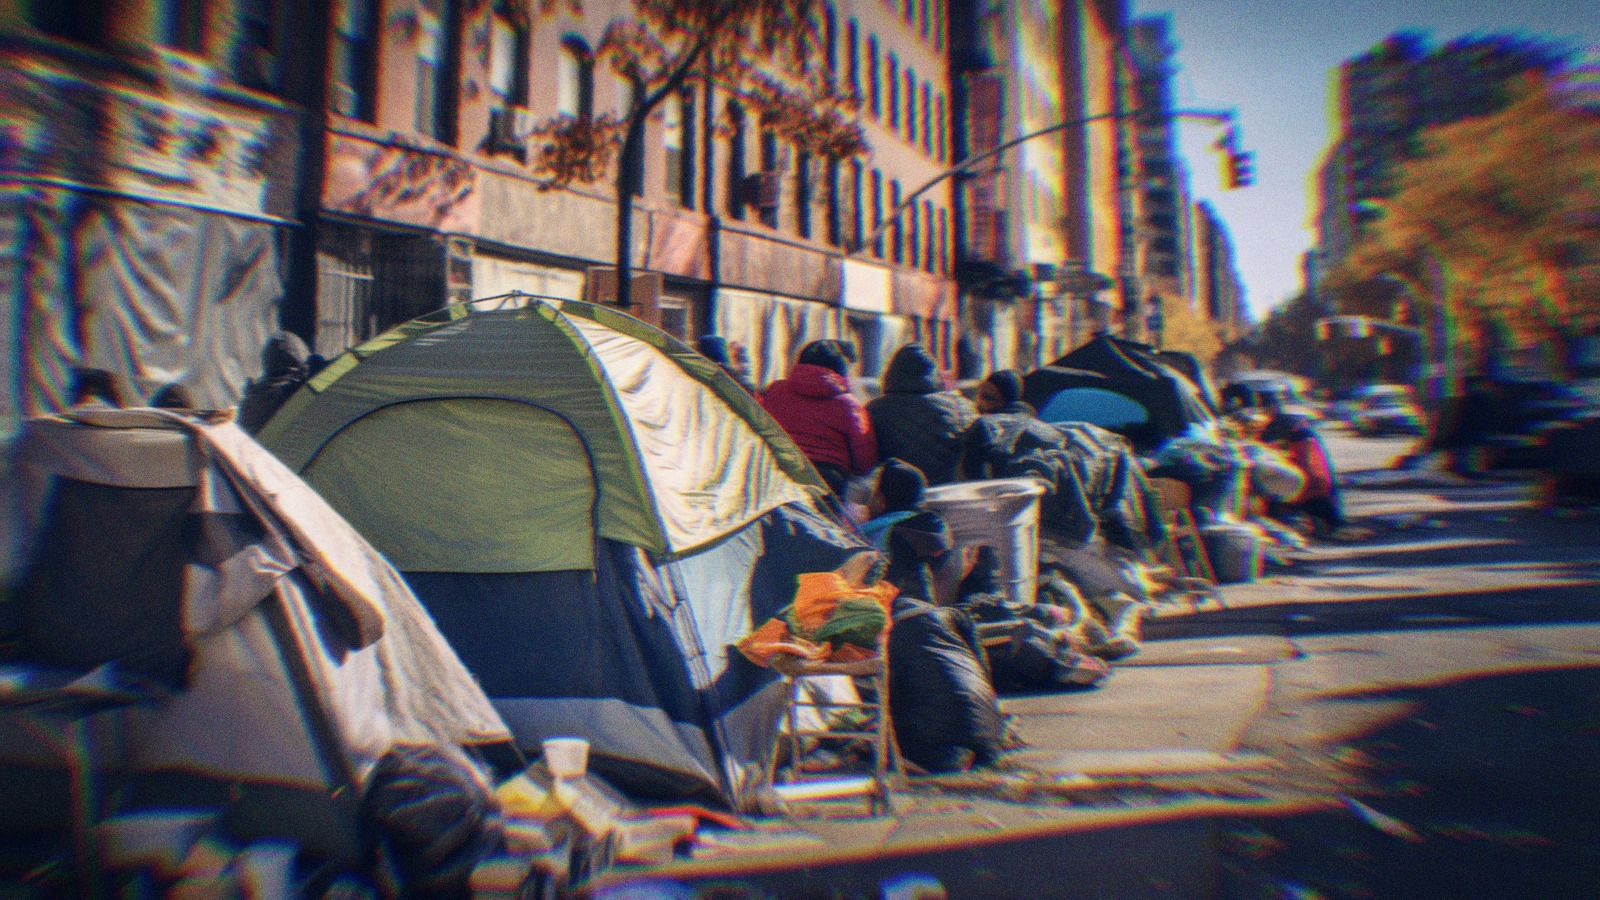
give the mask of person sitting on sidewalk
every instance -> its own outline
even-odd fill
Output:
[[[866,405],[876,436],[880,458],[898,458],[917,468],[930,485],[943,485],[957,480],[965,435],[977,418],[977,411],[972,402],[958,393],[946,389],[934,360],[920,344],[907,344],[894,355],[884,376],[882,395]]]
[[[954,547],[953,537],[946,521],[937,512],[921,509],[926,483],[923,474],[912,465],[891,457],[880,468],[876,485],[869,500],[868,510],[872,518],[862,526],[862,532],[877,548],[887,553],[889,562],[885,579],[899,589],[901,595],[937,604],[938,573],[944,568]]]
[[[1302,516],[1310,519],[1316,532],[1335,540],[1358,540],[1371,534],[1366,530],[1351,526],[1345,518],[1336,474],[1326,447],[1305,416],[1286,411],[1278,394],[1268,395],[1264,405],[1268,419],[1260,434],[1259,441],[1282,451],[1305,476],[1305,487],[1292,499],[1272,501],[1267,508],[1270,516],[1283,521]]]
[[[760,402],[818,470],[835,494],[842,496],[848,478],[868,474],[878,461],[877,444],[869,415],[849,390],[848,367],[852,350],[840,341],[826,340],[809,343],[802,350],[788,377],[772,383],[760,397]]]
[[[987,377],[977,388],[976,405],[979,417],[967,433],[963,448],[962,475],[966,480],[1012,477],[1020,473],[1018,461],[1030,453],[1065,449],[1067,440],[1059,429],[1037,418],[1036,409],[1021,400],[1023,379],[1015,370],[999,370]]]

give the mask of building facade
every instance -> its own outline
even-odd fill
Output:
[[[634,14],[629,2],[597,2],[539,12],[511,2],[462,4],[457,0],[336,0],[318,246],[316,329],[319,350],[332,351],[445,302],[512,292],[615,301],[616,205],[613,170],[596,182],[547,190],[530,167],[528,126],[560,115],[597,116],[623,109],[632,87],[594,55],[610,22]],[[818,338],[850,337],[863,349],[864,374],[875,374],[893,347],[921,340],[947,365],[953,362],[956,309],[950,266],[951,203],[948,185],[927,192],[862,252],[847,260],[879,222],[948,164],[949,108],[941,5],[857,0],[824,6],[822,63],[862,98],[861,121],[871,153],[856,160],[819,160],[793,150],[722,86],[698,80],[657,109],[645,127],[641,190],[633,203],[634,311],[688,342],[706,332],[726,336],[760,385],[783,375],[801,344]]]
[[[7,250],[0,271],[6,313],[0,326],[0,441],[13,432],[20,416],[47,413],[68,404],[73,368],[99,368],[124,376],[129,402],[143,403],[168,385],[182,385],[200,406],[227,407],[260,371],[263,345],[278,326],[293,258],[305,250],[300,223],[305,197],[302,164],[312,51],[290,26],[312,6],[295,0],[266,3],[225,0],[204,4],[141,0],[118,3],[0,1],[0,106],[6,113],[0,140],[0,224]]]
[[[1417,137],[1425,128],[1493,112],[1511,100],[1513,88],[1530,71],[1548,75],[1562,68],[1563,55],[1559,50],[1517,37],[1498,35],[1465,38],[1432,48],[1420,33],[1400,32],[1341,66],[1336,90],[1340,131],[1326,157],[1318,177],[1319,278],[1333,272],[1350,251],[1364,224],[1381,214],[1381,201],[1392,194],[1397,167],[1415,152]]]
[[[975,352],[987,368],[1028,368],[1054,360],[1096,332],[1117,326],[1126,293],[1128,192],[1125,52],[1127,4],[1114,0],[1078,0],[1062,4],[1024,0],[995,4],[964,0],[952,4],[952,93],[957,105],[956,159],[985,158],[959,186],[956,199],[960,224],[957,261]],[[984,157],[1003,145],[1061,125],[1060,129],[1028,140],[991,159]]]
[[[1224,345],[1240,338],[1250,325],[1244,287],[1237,268],[1232,240],[1225,223],[1209,202],[1201,201],[1195,204],[1194,255],[1196,307],[1215,327]]]
[[[1175,50],[1170,37],[1170,21],[1164,17],[1144,17],[1131,25],[1130,46],[1135,78],[1135,123],[1138,189],[1136,214],[1138,218],[1137,269],[1145,308],[1153,313],[1174,302],[1194,308],[1193,229],[1187,169],[1177,149],[1175,108],[1171,88]],[[1159,331],[1160,316],[1150,330]]]
[[[299,333],[325,358],[447,303],[514,293],[616,302],[616,168],[592,182],[550,189],[534,168],[537,123],[619,111],[634,89],[595,55],[609,24],[636,15],[633,3],[610,0],[548,6],[523,0],[0,0],[9,110],[0,180],[12,253],[0,277],[21,303],[1,325],[5,421],[62,405],[74,366],[125,373],[141,399],[180,382],[205,406],[229,406],[261,368],[261,346],[279,326]],[[899,345],[918,340],[961,376],[1048,362],[1100,329],[1135,333],[1142,316],[1123,321],[1156,276],[1180,286],[1187,270],[1163,244],[1163,212],[1185,203],[1169,128],[1154,141],[1124,113],[1141,103],[1139,30],[1131,41],[1125,1],[834,0],[821,6],[819,63],[856,96],[869,152],[856,159],[816,159],[787,144],[724,86],[696,78],[648,118],[633,210],[631,310],[684,340],[723,335],[760,385],[783,375],[804,342],[847,337],[861,348],[860,374],[875,377]],[[958,179],[938,180],[952,165],[1027,133],[1083,119],[1091,120],[1029,142]]]

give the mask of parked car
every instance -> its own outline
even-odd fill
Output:
[[[1236,376],[1227,382],[1222,393],[1225,407],[1230,399],[1237,403],[1253,407],[1264,407],[1269,400],[1275,400],[1287,411],[1301,415],[1311,421],[1318,421],[1325,417],[1319,405],[1308,397],[1305,379],[1285,373],[1271,372],[1250,372]]]
[[[1478,382],[1469,389],[1466,417],[1471,420],[1461,423],[1465,436],[1461,443],[1474,445],[1480,449],[1478,464],[1485,469],[1524,469],[1545,467],[1550,435],[1570,423],[1592,417],[1599,411],[1593,400],[1564,383],[1541,378],[1516,378]]]
[[[1414,399],[1410,388],[1403,385],[1371,385],[1359,390],[1353,400],[1355,405],[1348,422],[1357,433],[1366,436],[1404,435],[1421,436],[1426,433],[1426,420]]]

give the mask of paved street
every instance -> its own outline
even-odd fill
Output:
[[[1409,442],[1329,436],[1348,483],[1350,513],[1378,533],[1361,544],[1322,545],[1261,581],[1224,590],[1225,608],[1171,609],[1149,624],[1147,646],[1095,692],[1007,698],[1029,744],[1000,774],[928,780],[901,797],[895,817],[872,820],[834,813],[803,821],[803,831],[769,835],[786,849],[766,862],[782,874],[732,876],[736,882],[774,896],[878,896],[883,886],[935,879],[953,896],[1214,896],[1237,897],[1593,896],[1600,870],[1600,771],[1600,513],[1551,514],[1533,509],[1527,483],[1513,480],[1467,482],[1441,473],[1385,470]],[[682,871],[727,874],[732,859]]]

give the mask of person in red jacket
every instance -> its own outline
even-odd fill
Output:
[[[1351,526],[1345,518],[1337,477],[1325,446],[1308,420],[1303,416],[1284,409],[1280,400],[1274,396],[1264,405],[1269,418],[1260,434],[1260,441],[1281,450],[1305,475],[1305,486],[1295,498],[1269,504],[1269,514],[1276,518],[1300,514],[1309,517],[1321,532],[1336,540],[1355,540],[1370,536],[1369,530]]]
[[[807,344],[787,378],[771,383],[761,397],[762,405],[791,437],[835,492],[841,495],[848,477],[868,474],[878,462],[876,439],[862,403],[849,393],[848,369],[850,348],[840,341],[824,340]]]

